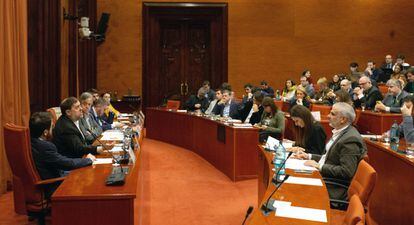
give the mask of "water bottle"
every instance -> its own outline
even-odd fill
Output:
[[[276,100],[280,100],[280,95],[279,90],[276,90],[276,94],[275,98]]]
[[[396,151],[398,150],[399,140],[399,126],[397,122],[398,121],[394,121],[394,122],[391,127],[390,132],[390,145],[392,150]]]
[[[280,176],[285,175],[285,165],[281,165],[284,164],[284,160],[286,159],[286,151],[282,144],[283,143],[280,143],[277,148],[275,153],[274,160],[275,172],[279,171],[278,174],[275,174],[275,177],[277,181],[283,180],[280,177]]]

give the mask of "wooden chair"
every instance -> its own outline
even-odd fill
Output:
[[[45,215],[48,213],[50,207],[49,200],[45,198],[45,191],[46,185],[56,184],[63,181],[63,177],[45,180],[41,180],[33,161],[31,149],[31,143],[29,131],[27,127],[18,126],[7,122],[4,127],[4,138],[6,154],[13,176],[17,177],[21,181],[23,188],[25,204],[28,216],[33,217],[38,219],[38,224],[44,224]]]
[[[174,100],[168,100],[166,105],[166,109],[178,110],[180,107],[180,101]]]
[[[361,201],[357,195],[353,195],[350,199],[349,207],[348,208],[346,212],[338,210],[331,210],[331,224],[346,225],[365,225],[365,213],[364,208],[361,202]]]
[[[364,160],[360,160],[357,170],[349,186],[343,184],[339,182],[336,182],[329,178],[325,180],[325,183],[346,188],[348,188],[348,196],[357,195],[361,201],[365,208],[367,208],[369,199],[375,186],[376,181],[377,177],[377,174],[373,167],[367,162]],[[342,209],[346,208],[349,202],[341,200],[334,199],[330,199],[331,203],[335,203],[337,204],[344,205],[344,207],[339,207]]]
[[[310,110],[313,111],[319,111],[322,117],[323,116],[327,116],[330,112],[332,107],[331,106],[315,104],[311,104],[311,106]]]
[[[274,100],[275,105],[276,105],[279,110],[283,111],[283,101],[279,100]]]
[[[51,113],[52,117],[52,123],[55,124],[56,122],[62,114],[60,108],[61,107],[53,107],[46,110]]]

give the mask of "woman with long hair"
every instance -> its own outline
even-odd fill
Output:
[[[293,97],[294,99],[295,94],[296,86],[293,80],[289,79],[285,81],[285,86],[282,92],[283,101],[290,101]]]
[[[311,113],[309,109],[301,105],[295,105],[291,110],[290,114],[295,126],[294,128],[296,137],[295,142],[296,147],[294,147],[290,150],[295,152],[299,151],[303,151],[307,153],[323,155],[325,152],[325,144],[326,134],[323,128],[319,122],[315,120]]]
[[[261,143],[266,141],[269,135],[277,139],[281,139],[285,126],[285,120],[284,113],[280,110],[278,108],[275,104],[273,99],[269,97],[265,97],[262,102],[262,105],[264,109],[261,119],[260,123],[259,123],[254,126],[260,129],[259,134],[259,140]]]

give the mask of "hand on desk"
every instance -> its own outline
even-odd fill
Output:
[[[378,101],[377,102],[375,106],[375,111],[385,111],[386,109],[386,107],[382,102]]]
[[[266,129],[268,127],[265,125],[255,124],[254,127],[259,129],[262,130]]]
[[[89,154],[85,157],[90,159],[93,161],[91,162],[96,161],[96,157],[94,155],[90,154]]]
[[[296,146],[296,147],[287,148],[286,150],[290,152],[292,152],[296,154],[302,152],[303,154],[306,150],[304,148]]]
[[[300,151],[299,151],[291,156],[293,157],[291,158],[298,159],[305,159],[305,160],[309,159],[309,155],[307,153]]]
[[[309,160],[305,161],[304,165],[307,166],[313,167],[318,169],[319,167],[319,165],[316,161],[312,160]]]
[[[198,109],[199,108],[201,107],[201,104],[197,103],[199,104],[195,104],[194,107]]]
[[[109,151],[110,150],[114,147],[115,143],[116,142],[108,142],[103,146],[98,146],[97,151],[98,154],[101,154],[105,152],[105,151]]]

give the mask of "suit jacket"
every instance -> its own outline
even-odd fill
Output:
[[[63,155],[72,158],[80,158],[84,155],[90,153],[97,154],[97,147],[95,146],[88,145],[82,134],[71,119],[65,115],[62,115],[57,121],[53,130],[53,137],[52,141],[56,146],[58,148],[58,152]]]
[[[355,107],[361,107],[361,103],[365,103],[366,110],[367,109],[372,109],[375,107],[376,103],[376,101],[380,101],[384,98],[383,97],[381,93],[378,89],[377,87],[373,86],[367,91],[364,91],[364,96],[360,99],[357,98],[354,102],[355,103]]]
[[[102,133],[103,131],[101,127],[97,123],[93,117],[89,112],[88,114],[83,116],[80,120],[79,123],[81,130],[85,137],[86,141],[88,144],[92,144],[95,140],[95,137],[99,137]],[[92,131],[93,133],[92,135],[88,130]],[[87,120],[88,118],[89,123],[88,125]]]
[[[365,144],[359,132],[351,125],[341,132],[341,133],[331,146],[327,153],[325,162],[320,171],[324,178],[332,178],[342,180],[347,182],[351,181],[357,169],[359,162],[363,157],[367,151]],[[335,186],[327,185],[328,191],[331,198],[340,199],[346,199],[346,189]],[[318,161],[321,159],[321,155],[312,154],[312,159]]]
[[[110,130],[112,129],[112,125],[97,115],[93,108],[94,107],[91,107],[90,112],[90,114],[92,117],[96,122],[102,129],[103,131]]]
[[[231,100],[230,104],[229,117],[233,119],[240,119],[239,110],[239,104],[237,103],[233,100]],[[217,104],[217,108],[216,106],[214,114],[218,115],[223,116],[223,113],[225,106],[224,104]]]
[[[265,96],[272,97],[272,98],[275,97],[275,93],[273,89],[273,87],[272,89],[269,85],[268,88],[264,89],[262,89],[262,91]]]
[[[414,82],[407,82],[406,86],[404,88],[405,91],[409,93],[414,93]]]
[[[383,104],[389,107],[390,107],[390,112],[396,113],[400,113],[404,98],[409,95],[406,91],[403,90],[400,94],[396,97],[391,94],[387,94],[383,100]]]
[[[209,102],[207,98],[203,97],[201,100],[198,96],[194,95],[191,95],[189,99],[187,100],[186,105],[186,109],[190,111],[194,111],[198,109],[199,109],[203,112],[205,112],[209,106]],[[196,104],[200,104],[201,105],[200,108],[196,108],[195,106]]]
[[[386,83],[390,78],[393,73],[393,65],[392,63],[388,64],[384,63],[381,67],[381,69],[384,73],[382,74],[382,78],[380,75],[378,82],[381,82]]]
[[[240,121],[241,119],[244,123],[250,113],[251,110],[253,106],[253,101],[251,100],[249,101],[248,101],[239,109]],[[260,105],[257,112],[253,112],[249,120],[249,123],[253,125],[260,122],[261,120],[264,108]]]
[[[85,158],[69,158],[65,156],[58,153],[58,150],[54,144],[50,142],[42,140],[38,138],[31,138],[31,142],[32,152],[33,159],[39,174],[42,179],[47,179],[56,178],[61,176],[63,169],[65,171],[87,166],[92,164],[92,160]]]

